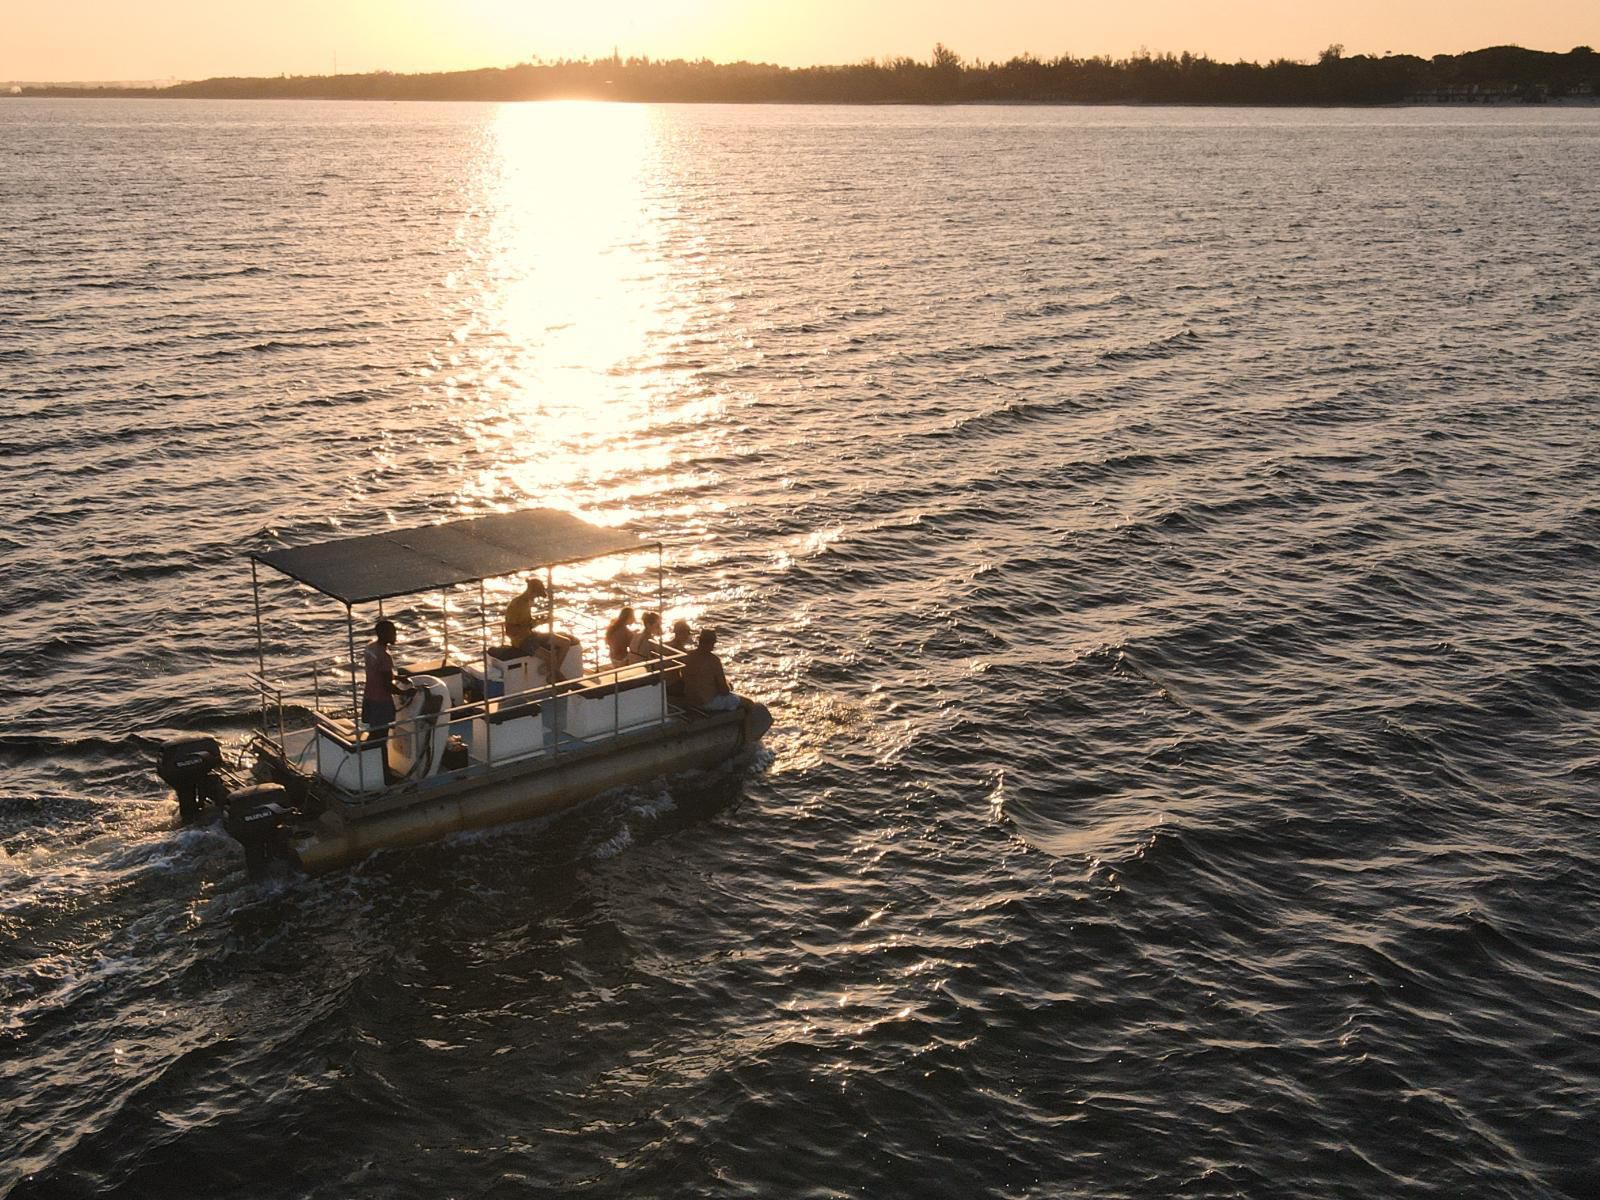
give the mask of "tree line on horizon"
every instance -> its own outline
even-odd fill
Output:
[[[532,61],[509,67],[435,73],[216,78],[161,87],[127,88],[41,87],[22,89],[26,95],[404,100],[487,100],[596,99],[642,102],[804,103],[1074,103],[1370,105],[1419,101],[1539,101],[1600,94],[1600,55],[1583,45],[1563,54],[1502,45],[1455,55],[1345,55],[1341,46],[1329,46],[1316,61],[1221,62],[1202,55],[1141,52],[1128,58],[1020,55],[1002,63],[967,60],[940,43],[926,62],[904,57],[846,65],[790,68],[769,64],[613,57],[590,60]]]

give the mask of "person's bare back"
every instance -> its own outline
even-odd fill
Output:
[[[733,696],[720,660],[713,650],[716,643],[716,631],[706,630],[700,634],[696,648],[686,655],[683,670],[684,698],[686,703],[694,707],[714,709],[737,707],[737,698]]]

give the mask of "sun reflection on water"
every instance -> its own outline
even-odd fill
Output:
[[[580,512],[599,523],[620,523],[646,516],[638,501],[655,493],[688,491],[704,482],[703,472],[683,469],[680,439],[662,434],[662,426],[699,427],[716,416],[717,402],[701,396],[678,400],[693,372],[669,361],[703,302],[691,224],[672,203],[660,120],[647,108],[575,102],[502,107],[489,129],[479,182],[479,206],[460,229],[465,266],[446,282],[458,295],[454,343],[435,365],[444,395],[474,412],[466,430],[476,449],[495,461],[463,484],[462,508],[512,508],[541,503]]]
[[[680,208],[670,132],[658,112],[637,106],[575,102],[501,107],[489,124],[457,234],[458,266],[443,283],[450,335],[424,373],[432,399],[451,409],[465,448],[481,464],[456,482],[455,508],[464,513],[544,505],[575,512],[599,524],[637,523],[658,535],[669,522],[679,537],[703,529],[715,507],[715,468],[702,465],[722,436],[723,399],[697,382],[698,360],[686,351],[721,314],[695,215]],[[606,562],[558,572],[565,619],[592,625],[625,600],[643,606],[656,595],[655,555],[646,564]],[[509,579],[491,582],[486,599],[496,607],[521,585]],[[698,616],[693,598],[668,596],[675,615]]]

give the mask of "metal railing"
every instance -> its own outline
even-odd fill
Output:
[[[454,779],[487,773],[499,766],[542,754],[554,757],[645,727],[667,723],[674,710],[666,685],[681,670],[686,654],[659,646],[653,657],[639,663],[601,667],[573,679],[550,682],[492,696],[487,656],[478,663],[440,663],[463,677],[462,700],[376,730],[361,724],[359,711],[351,704],[324,705],[325,698],[343,693],[325,659],[313,660],[308,697],[289,682],[252,672],[250,676],[260,699],[261,735],[286,765],[344,792],[368,798],[439,775]],[[438,739],[442,726],[446,748],[453,731],[464,727],[470,744],[467,766],[445,770],[433,760],[424,776],[390,780],[390,740],[408,733],[419,752],[424,738]],[[494,749],[495,716],[532,705],[540,719],[538,747],[497,759]],[[651,704],[625,703],[626,692],[651,687]],[[330,748],[344,756],[337,765],[327,763],[323,756]],[[353,789],[344,782],[351,757],[355,760]],[[465,699],[469,679],[478,695]],[[303,724],[293,723],[297,713],[309,719]],[[296,734],[306,739],[291,748]],[[428,669],[414,669],[410,674],[425,675]],[[475,744],[481,730],[483,746]],[[592,706],[603,706],[598,717]],[[376,749],[378,762],[369,762]]]

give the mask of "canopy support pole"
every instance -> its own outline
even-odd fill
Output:
[[[266,734],[266,685],[264,667],[264,653],[261,608],[257,567],[255,559],[251,557],[252,594],[257,645],[258,673],[258,687],[260,702],[260,717],[261,733]]]
[[[547,630],[552,650],[554,646],[554,607],[553,584],[553,568],[546,567]]]
[[[354,638],[353,609],[347,602],[346,606],[347,620],[347,633],[350,669],[353,718],[359,722],[360,706],[358,695],[357,671]]]
[[[441,616],[443,631],[442,635],[443,641],[443,656],[442,665],[448,665],[449,647],[449,627],[448,600],[449,588],[445,587],[442,591],[441,610]]]
[[[493,723],[490,719],[489,696],[489,647],[487,606],[484,582],[481,578],[478,582],[480,597],[480,622],[482,665],[482,689],[481,701],[483,716],[484,738],[483,756],[486,767],[492,766],[492,731]]]
[[[552,727],[555,731],[555,739],[554,752],[558,754],[560,749],[560,728],[557,722],[558,708],[557,704],[555,671],[557,653],[554,626],[553,568],[546,565],[547,637],[547,681],[550,697]]]
[[[657,552],[658,556],[657,573],[658,596],[657,611],[660,616],[660,626],[656,643],[657,677],[659,682],[661,702],[659,716],[664,723],[667,713],[665,663],[664,657],[666,637],[664,591],[664,556],[662,543],[657,542]]]

